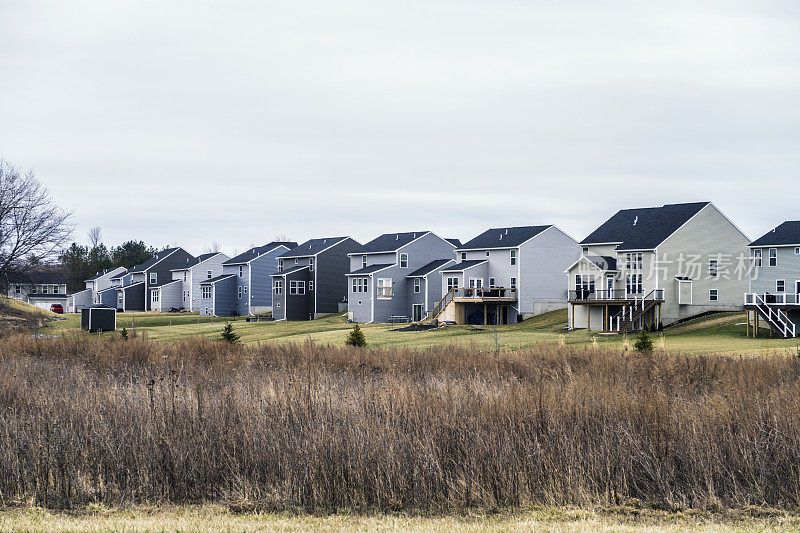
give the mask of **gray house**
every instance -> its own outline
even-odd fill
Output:
[[[329,237],[312,239],[278,257],[278,271],[272,275],[273,299],[273,319],[278,320],[311,320],[327,314],[340,312],[347,299],[347,280],[346,276],[350,269],[350,260],[348,254],[362,247],[358,242],[349,237]]]
[[[97,273],[85,281],[86,287],[83,291],[79,291],[68,296],[68,304],[69,312],[75,313],[80,311],[85,307],[95,304],[100,304],[100,292],[111,288],[111,278],[126,271],[122,266],[116,268],[106,269]],[[116,290],[114,290],[113,298],[110,305],[116,304]]]
[[[658,327],[706,312],[743,310],[742,291],[747,291],[749,268],[747,257],[748,238],[711,202],[699,202],[619,211],[581,242],[581,257],[566,270],[569,286],[569,327],[619,332]]]
[[[563,272],[578,256],[577,242],[554,225],[491,228],[456,249],[457,263],[441,268],[441,302],[437,303],[430,317],[461,324],[509,324],[542,313],[567,307],[567,289],[563,281]]]
[[[59,267],[54,265],[35,268],[27,272],[10,276],[8,280],[8,296],[31,304],[43,309],[49,310],[52,304],[60,304],[66,312],[68,308],[68,300],[65,276]]]
[[[167,304],[175,301],[175,291],[181,290],[173,282],[171,269],[186,264],[187,259],[192,260],[193,256],[181,248],[177,247],[163,250],[147,261],[111,278],[112,283],[117,293],[116,307],[123,312],[142,311],[152,310],[155,304],[155,310],[164,309]]]
[[[417,282],[422,292],[422,283],[416,281],[422,276],[431,276],[440,260],[451,261],[458,242],[444,239],[429,231],[384,234],[364,245],[358,250],[349,254],[350,262],[348,304],[348,316],[352,321],[365,323],[405,321],[424,318],[427,310],[419,307],[426,297],[429,305],[433,305],[440,290],[436,291],[438,283],[425,284],[426,293],[414,292]],[[422,295],[409,298],[409,294]]]
[[[201,297],[200,307],[201,313],[206,314],[204,309],[209,308],[208,314],[216,316],[240,316],[267,313],[272,311],[272,287],[270,275],[278,270],[278,257],[297,246],[297,242],[272,242],[265,245],[252,248],[222,263],[222,280],[214,280],[213,299]],[[226,290],[231,290],[231,294],[222,294]],[[233,274],[233,285],[228,277]],[[203,284],[209,286],[208,281]]]
[[[201,309],[201,293],[200,282],[222,275],[223,262],[230,260],[228,256],[220,252],[204,253],[192,259],[187,258],[186,264],[180,267],[172,269],[172,280],[180,282],[180,299],[178,307],[198,313]]]
[[[766,325],[783,338],[793,338],[798,336],[800,320],[800,221],[786,221],[763,236],[749,244],[750,256],[752,268],[748,292],[745,296],[745,308],[756,315],[749,321],[755,325],[756,317],[765,321]]]

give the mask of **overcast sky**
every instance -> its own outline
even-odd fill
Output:
[[[156,245],[179,244],[198,254],[214,240],[230,253],[284,234],[295,240],[347,233],[363,243],[383,232],[433,230],[445,237],[470,238],[489,227],[554,223],[579,240],[619,209],[711,199],[753,239],[786,219],[800,219],[800,1],[643,1],[377,0],[213,2],[144,1],[44,2],[0,0],[0,156],[23,169],[33,168],[63,206],[74,211],[77,241],[85,241],[88,227],[101,225],[108,245],[134,238]]]

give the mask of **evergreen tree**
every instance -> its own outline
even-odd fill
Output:
[[[234,344],[239,341],[240,336],[233,331],[233,327],[231,322],[227,322],[225,326],[221,335],[222,340]]]
[[[359,347],[363,347],[367,345],[367,343],[364,334],[357,323],[353,328],[349,334],[346,340],[346,345]]]
[[[126,268],[130,268],[134,266],[145,262],[155,256],[157,251],[154,247],[149,247],[142,241],[138,241],[130,240],[117,247],[112,248],[111,253],[112,262],[114,266],[121,266]]]
[[[645,329],[643,329],[637,337],[634,345],[634,349],[638,352],[644,353],[647,352],[652,352],[653,348],[653,342]]]
[[[126,341],[128,340],[128,333],[126,328],[124,326],[121,331],[121,338]]]

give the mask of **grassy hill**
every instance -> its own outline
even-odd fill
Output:
[[[21,330],[25,331],[38,329],[51,320],[60,316],[47,310],[42,309],[30,304],[11,298],[0,296],[0,335],[2,335]]]

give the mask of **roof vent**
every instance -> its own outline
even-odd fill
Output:
[[[508,233],[508,229],[506,229],[505,232],[506,236]]]
[[[502,240],[503,236],[502,232],[499,237],[499,240]]]
[[[638,222],[638,216],[636,216],[633,223],[633,226],[636,226]]]
[[[399,240],[399,234],[396,234],[396,240]]]

